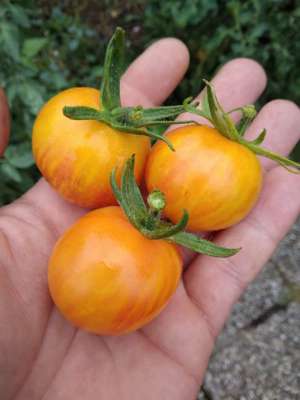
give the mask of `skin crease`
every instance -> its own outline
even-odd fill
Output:
[[[300,208],[300,176],[291,174],[269,160],[261,159],[265,174],[264,187],[257,205],[242,223],[215,235],[215,242],[231,247],[242,245],[242,251],[228,260],[192,255],[185,257],[185,270],[177,290],[166,308],[146,327],[127,335],[114,337],[93,335],[77,329],[64,319],[54,306],[48,293],[47,274],[48,259],[59,236],[83,214],[83,210],[64,201],[43,179],[24,196],[12,204],[0,209],[0,386],[1,400],[154,400],[194,400],[202,382],[215,341],[230,313],[231,308],[248,285],[260,271],[298,215]],[[124,105],[143,105],[154,106],[165,100],[179,83],[188,66],[188,52],[179,40],[168,38],[152,44],[129,68],[122,79],[122,100]],[[255,102],[264,89],[266,82],[265,71],[255,62],[248,59],[235,59],[223,66],[213,81],[220,101],[227,111],[239,106]],[[269,103],[261,110],[246,134],[249,140],[265,127],[268,132],[264,146],[283,154],[288,154],[300,138],[300,110],[295,104],[285,100],[277,100]]]
[[[255,205],[262,187],[262,169],[256,156],[244,146],[229,140],[221,135],[216,129],[203,125],[201,126],[188,126],[174,130],[167,135],[176,150],[172,152],[163,142],[157,143],[152,148],[146,165],[145,176],[148,192],[158,189],[165,194],[167,203],[164,213],[172,222],[177,223],[182,216],[182,210],[186,209],[189,215],[188,229],[194,231],[213,231],[228,228],[243,219]]]
[[[83,106],[99,108],[99,99],[100,93],[97,89],[82,87],[77,87],[62,91],[47,102],[40,111],[34,124],[32,142],[33,154],[38,168],[49,183],[67,200],[82,207],[91,208],[116,204],[109,182],[109,177],[112,170],[115,166],[119,177],[124,163],[132,154],[136,154],[135,176],[139,183],[143,172],[146,157],[150,149],[150,142],[147,137],[129,134],[118,131],[101,122],[89,120],[82,121],[72,120],[64,116],[62,110],[65,105],[72,106]]]
[[[175,245],[169,243],[164,240],[150,240],[146,238],[130,224],[122,211],[119,207],[107,207],[89,213],[76,222],[63,236],[55,247],[49,263],[48,277],[50,293],[55,303],[65,317],[77,326],[97,334],[114,335],[123,334],[137,329],[144,325],[154,318],[165,306],[178,285],[182,268],[182,259]]]

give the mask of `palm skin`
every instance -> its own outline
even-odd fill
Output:
[[[43,179],[25,195],[14,203],[0,209],[0,371],[0,391],[2,400],[66,400],[71,399],[140,400],[184,400],[194,399],[201,384],[214,343],[233,305],[249,282],[255,277],[298,215],[300,208],[300,178],[263,159],[266,172],[263,192],[255,209],[243,222],[234,227],[215,235],[215,241],[226,246],[242,246],[242,252],[229,259],[219,259],[185,254],[185,268],[181,284],[168,306],[153,322],[135,333],[118,337],[100,337],[76,329],[63,319],[51,301],[47,287],[47,262],[55,241],[64,230],[85,211],[64,202]],[[162,102],[178,84],[188,65],[188,54],[183,44],[175,39],[164,39],[151,46],[125,73],[122,83],[122,98],[124,104],[156,105]],[[254,102],[264,89],[265,75],[261,67],[252,60],[238,59],[225,65],[214,79],[217,92],[226,109],[231,109],[243,104]],[[297,106],[287,101],[277,100],[265,105],[247,133],[249,138],[265,127],[270,132],[265,146],[286,155],[299,139],[300,113]],[[6,140],[0,140],[2,152]]]

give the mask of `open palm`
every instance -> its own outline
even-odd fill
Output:
[[[230,259],[215,259],[204,256],[185,255],[186,265],[181,284],[167,307],[155,320],[140,331],[122,337],[100,337],[76,329],[66,322],[53,305],[47,289],[47,261],[55,242],[64,229],[85,212],[65,202],[42,180],[22,198],[0,210],[0,391],[2,400],[66,400],[70,399],[141,400],[187,400],[195,398],[203,377],[214,342],[235,302],[246,286],[260,270],[297,216],[300,209],[300,178],[287,172],[268,160],[262,160],[266,172],[263,192],[255,209],[248,218],[236,226],[215,235],[215,242],[230,247],[242,246],[242,251]],[[176,39],[164,39],[155,43],[130,66],[122,79],[122,98],[124,104],[154,106],[164,101],[180,81],[188,66],[188,54],[184,45]],[[236,59],[226,64],[214,79],[215,88],[222,104],[229,109],[255,101],[265,87],[266,79],[263,69],[251,59]],[[300,133],[300,112],[297,106],[288,101],[276,100],[266,105],[261,111],[247,133],[248,137],[255,136],[263,127],[269,131],[265,146],[286,155],[298,140]],[[4,147],[5,139],[0,137],[0,146]]]

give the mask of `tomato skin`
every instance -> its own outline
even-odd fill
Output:
[[[119,207],[112,206],[90,212],[80,219],[63,235],[56,245],[49,263],[48,275],[49,289],[55,303],[64,316],[76,326],[97,334],[112,335],[123,334],[137,329],[153,319],[166,304],[176,289],[181,275],[182,265],[182,260],[176,246],[163,240],[150,240],[145,237],[131,225]]]
[[[249,212],[256,202],[262,187],[262,170],[256,155],[243,146],[224,137],[216,129],[204,126],[186,126],[172,131],[166,135],[174,146],[176,151],[172,152],[163,142],[159,142],[154,145],[149,155],[145,172],[146,185],[149,191],[159,188],[166,196],[166,203],[165,214],[173,223],[178,222],[182,215],[182,210],[186,209],[190,216],[187,228],[193,231],[212,231],[226,228],[242,220]]]
[[[85,106],[99,108],[100,93],[96,89],[84,87],[75,87],[61,92],[49,100],[40,111],[34,124],[32,141],[33,153],[38,168],[46,179],[64,198],[82,207],[93,208],[116,204],[109,182],[110,173],[114,167],[122,167],[125,162],[132,154],[136,154],[135,173],[137,181],[141,180],[147,155],[150,149],[150,142],[148,137],[124,133],[116,130],[101,122],[89,120],[72,120],[64,116],[62,111],[64,106]],[[122,173],[120,168],[118,168],[118,174]]]
[[[0,87],[0,157],[3,154],[8,143],[10,127],[10,117],[8,104],[3,90]]]

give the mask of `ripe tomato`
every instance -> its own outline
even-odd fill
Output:
[[[0,89],[0,156],[2,155],[5,149],[8,142],[10,126],[10,123],[9,110],[6,98],[4,93],[2,89]]]
[[[260,164],[255,154],[245,147],[222,136],[216,129],[207,126],[189,125],[175,130],[167,134],[176,151],[172,152],[163,142],[156,143],[150,153],[146,166],[145,174],[147,187],[149,191],[160,189],[166,195],[166,203],[165,214],[173,223],[178,222],[182,215],[182,210],[186,209],[190,217],[187,228],[194,231],[209,231],[223,229],[235,224],[245,217],[254,205],[259,195],[262,184],[262,172]]]
[[[182,261],[176,246],[163,240],[152,240],[148,239],[132,226],[123,213],[121,208],[112,206],[93,211],[87,214],[71,227],[57,243],[49,263],[48,279],[50,292],[55,303],[64,316],[76,326],[98,334],[113,335],[126,333],[139,328],[155,317],[167,303],[177,286],[181,275]]]
[[[99,91],[93,88],[77,87],[60,92],[46,103],[38,115],[33,128],[33,154],[39,169],[48,182],[66,199],[82,207],[94,208],[107,205],[116,204],[109,182],[109,175],[114,167],[121,167],[132,154],[136,154],[135,176],[139,183],[143,172],[144,166],[150,147],[150,142],[148,137],[129,134],[115,130],[103,123],[93,120],[73,120],[63,116],[63,106],[83,106],[99,108]]]

